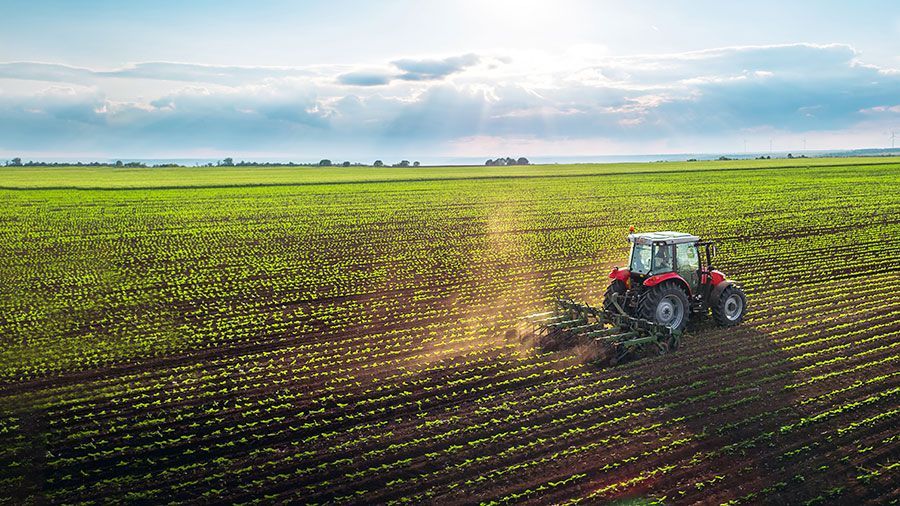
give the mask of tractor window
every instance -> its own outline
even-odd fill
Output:
[[[676,265],[678,274],[687,281],[692,290],[696,289],[699,283],[699,275],[700,263],[698,251],[695,244],[685,243],[676,246]]]
[[[640,244],[634,244],[631,254],[631,258],[629,263],[631,272],[641,274],[646,274],[650,271],[651,265],[651,246]]]
[[[652,270],[654,274],[658,274],[673,271],[672,256],[672,245],[653,245],[653,261]]]

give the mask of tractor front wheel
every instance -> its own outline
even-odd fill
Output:
[[[642,318],[670,328],[676,331],[682,331],[687,325],[689,318],[689,301],[686,291],[676,283],[669,282],[655,286],[646,293],[641,301],[639,314]]]
[[[712,305],[712,313],[718,325],[725,327],[735,326],[741,323],[748,307],[745,295],[739,286],[735,285],[730,285],[725,288],[719,296],[718,300]]]

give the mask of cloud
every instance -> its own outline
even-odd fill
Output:
[[[35,62],[9,62],[7,63],[0,63],[0,78],[57,82],[81,83],[86,81],[95,77],[96,72],[90,69],[58,64]]]
[[[261,66],[235,66],[169,62],[146,62],[130,64],[120,68],[108,70],[99,70],[54,63],[30,62],[0,62],[0,78],[85,84],[95,84],[106,78],[156,80],[201,83],[213,83],[222,85],[237,86],[267,79],[292,78],[312,78],[328,76],[338,66],[283,67]],[[391,63],[400,71],[357,69],[350,66],[350,70],[339,74],[336,78],[340,84],[355,86],[376,86],[385,85],[396,79],[411,81],[439,80],[478,64],[482,58],[475,53],[438,59],[402,59]]]
[[[467,139],[491,139],[491,146],[513,138],[517,147],[531,143],[542,150],[555,142],[568,146],[632,146],[624,149],[649,149],[665,138],[671,146],[702,145],[736,137],[769,136],[774,132],[831,132],[828,138],[862,138],[862,132],[888,132],[897,118],[900,71],[864,64],[852,46],[797,44],[789,45],[721,48],[664,55],[611,56],[599,50],[527,60],[527,55],[492,57],[470,54],[437,59],[398,59],[388,66],[244,67],[165,63],[142,63],[111,70],[96,70],[56,64],[17,62],[0,65],[0,152],[41,150],[98,151],[121,157],[135,152],[207,150],[295,153],[313,158],[331,153],[418,153],[456,150]],[[34,81],[57,83],[35,86]]]
[[[866,114],[895,114],[900,115],[900,105],[887,106],[886,104],[881,106],[876,106],[860,110],[861,113]]]
[[[0,78],[61,82],[84,83],[104,78],[123,78],[214,83],[229,85],[237,85],[266,79],[296,77],[319,77],[329,67],[297,67],[231,66],[168,62],[146,62],[131,64],[117,69],[97,70],[54,63],[30,62],[0,62]],[[412,81],[438,80],[477,64],[482,58],[474,53],[440,59],[404,59],[391,62],[401,73],[378,70],[355,70],[338,75],[338,80],[341,84],[364,86],[385,85],[395,78]]]
[[[337,79],[339,83],[346,85],[357,86],[380,86],[388,84],[395,77],[392,74],[380,71],[368,71],[360,70],[339,75]]]
[[[303,77],[311,77],[317,74],[312,68],[228,66],[165,62],[148,62],[133,64],[118,69],[106,70],[97,70],[52,63],[29,62],[0,63],[0,78],[79,83],[95,82],[100,79],[107,78],[142,79],[194,82],[217,83],[227,85],[235,85],[269,78]]]
[[[120,69],[99,73],[98,76],[109,77],[153,79],[193,82],[204,82],[226,84],[237,84],[257,81],[263,79],[295,77],[311,77],[317,74],[312,68],[282,67],[231,66],[165,62],[147,62],[130,65]]]
[[[402,59],[393,61],[392,64],[404,72],[398,78],[409,81],[414,81],[437,80],[462,71],[477,64],[481,61],[481,57],[475,54],[465,54],[465,55],[449,57],[441,59]]]
[[[384,86],[395,80],[412,81],[438,81],[461,72],[482,62],[484,58],[474,53],[440,59],[400,59],[390,63],[400,71],[372,70],[355,70],[337,76],[337,80],[340,84],[352,86]],[[499,63],[503,63],[505,58],[495,58],[491,68],[495,68]]]

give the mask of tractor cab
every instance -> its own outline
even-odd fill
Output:
[[[679,275],[686,283],[691,293],[695,292],[700,288],[702,274],[699,247],[707,244],[707,267],[711,261],[712,252],[709,247],[712,243],[701,243],[700,238],[690,234],[669,231],[649,233],[630,234],[627,239],[632,245],[628,267],[634,281],[641,283],[648,278],[673,273]]]

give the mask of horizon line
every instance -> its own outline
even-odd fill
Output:
[[[794,153],[825,157],[847,153],[873,152],[880,153],[900,154],[900,147],[857,147],[859,148],[793,149],[746,151],[674,152],[673,153],[564,155],[558,156],[551,155],[481,156],[436,156],[432,155],[424,157],[429,162],[421,162],[420,166],[479,165],[483,163],[466,163],[462,161],[491,160],[499,158],[530,158],[543,161],[530,163],[531,165],[561,163],[552,160],[569,160],[564,163],[611,163],[610,159],[631,158],[641,158],[635,161],[651,161],[655,157],[664,157],[659,162],[676,161],[674,157],[710,157],[725,156],[737,159],[755,158],[761,156],[783,157]],[[145,162],[175,162],[180,161],[203,162],[220,162],[230,158],[237,163],[315,165],[325,160],[333,161],[333,166],[340,166],[344,161],[359,166],[372,166],[372,163],[360,162],[362,155],[354,158],[334,157],[326,157],[318,159],[275,155],[269,156],[262,155],[184,156],[173,156],[157,157],[147,156],[123,157],[100,155],[81,156],[77,155],[36,155],[2,154],[0,158],[8,163],[17,158],[23,162],[65,164],[115,164],[118,160],[124,163]],[[394,157],[399,162],[406,160],[411,164],[418,160],[413,156],[387,156],[377,157],[368,156],[378,161],[383,161],[385,167],[391,167]],[[447,162],[432,161],[436,159]],[[455,161],[464,163],[451,163]]]

